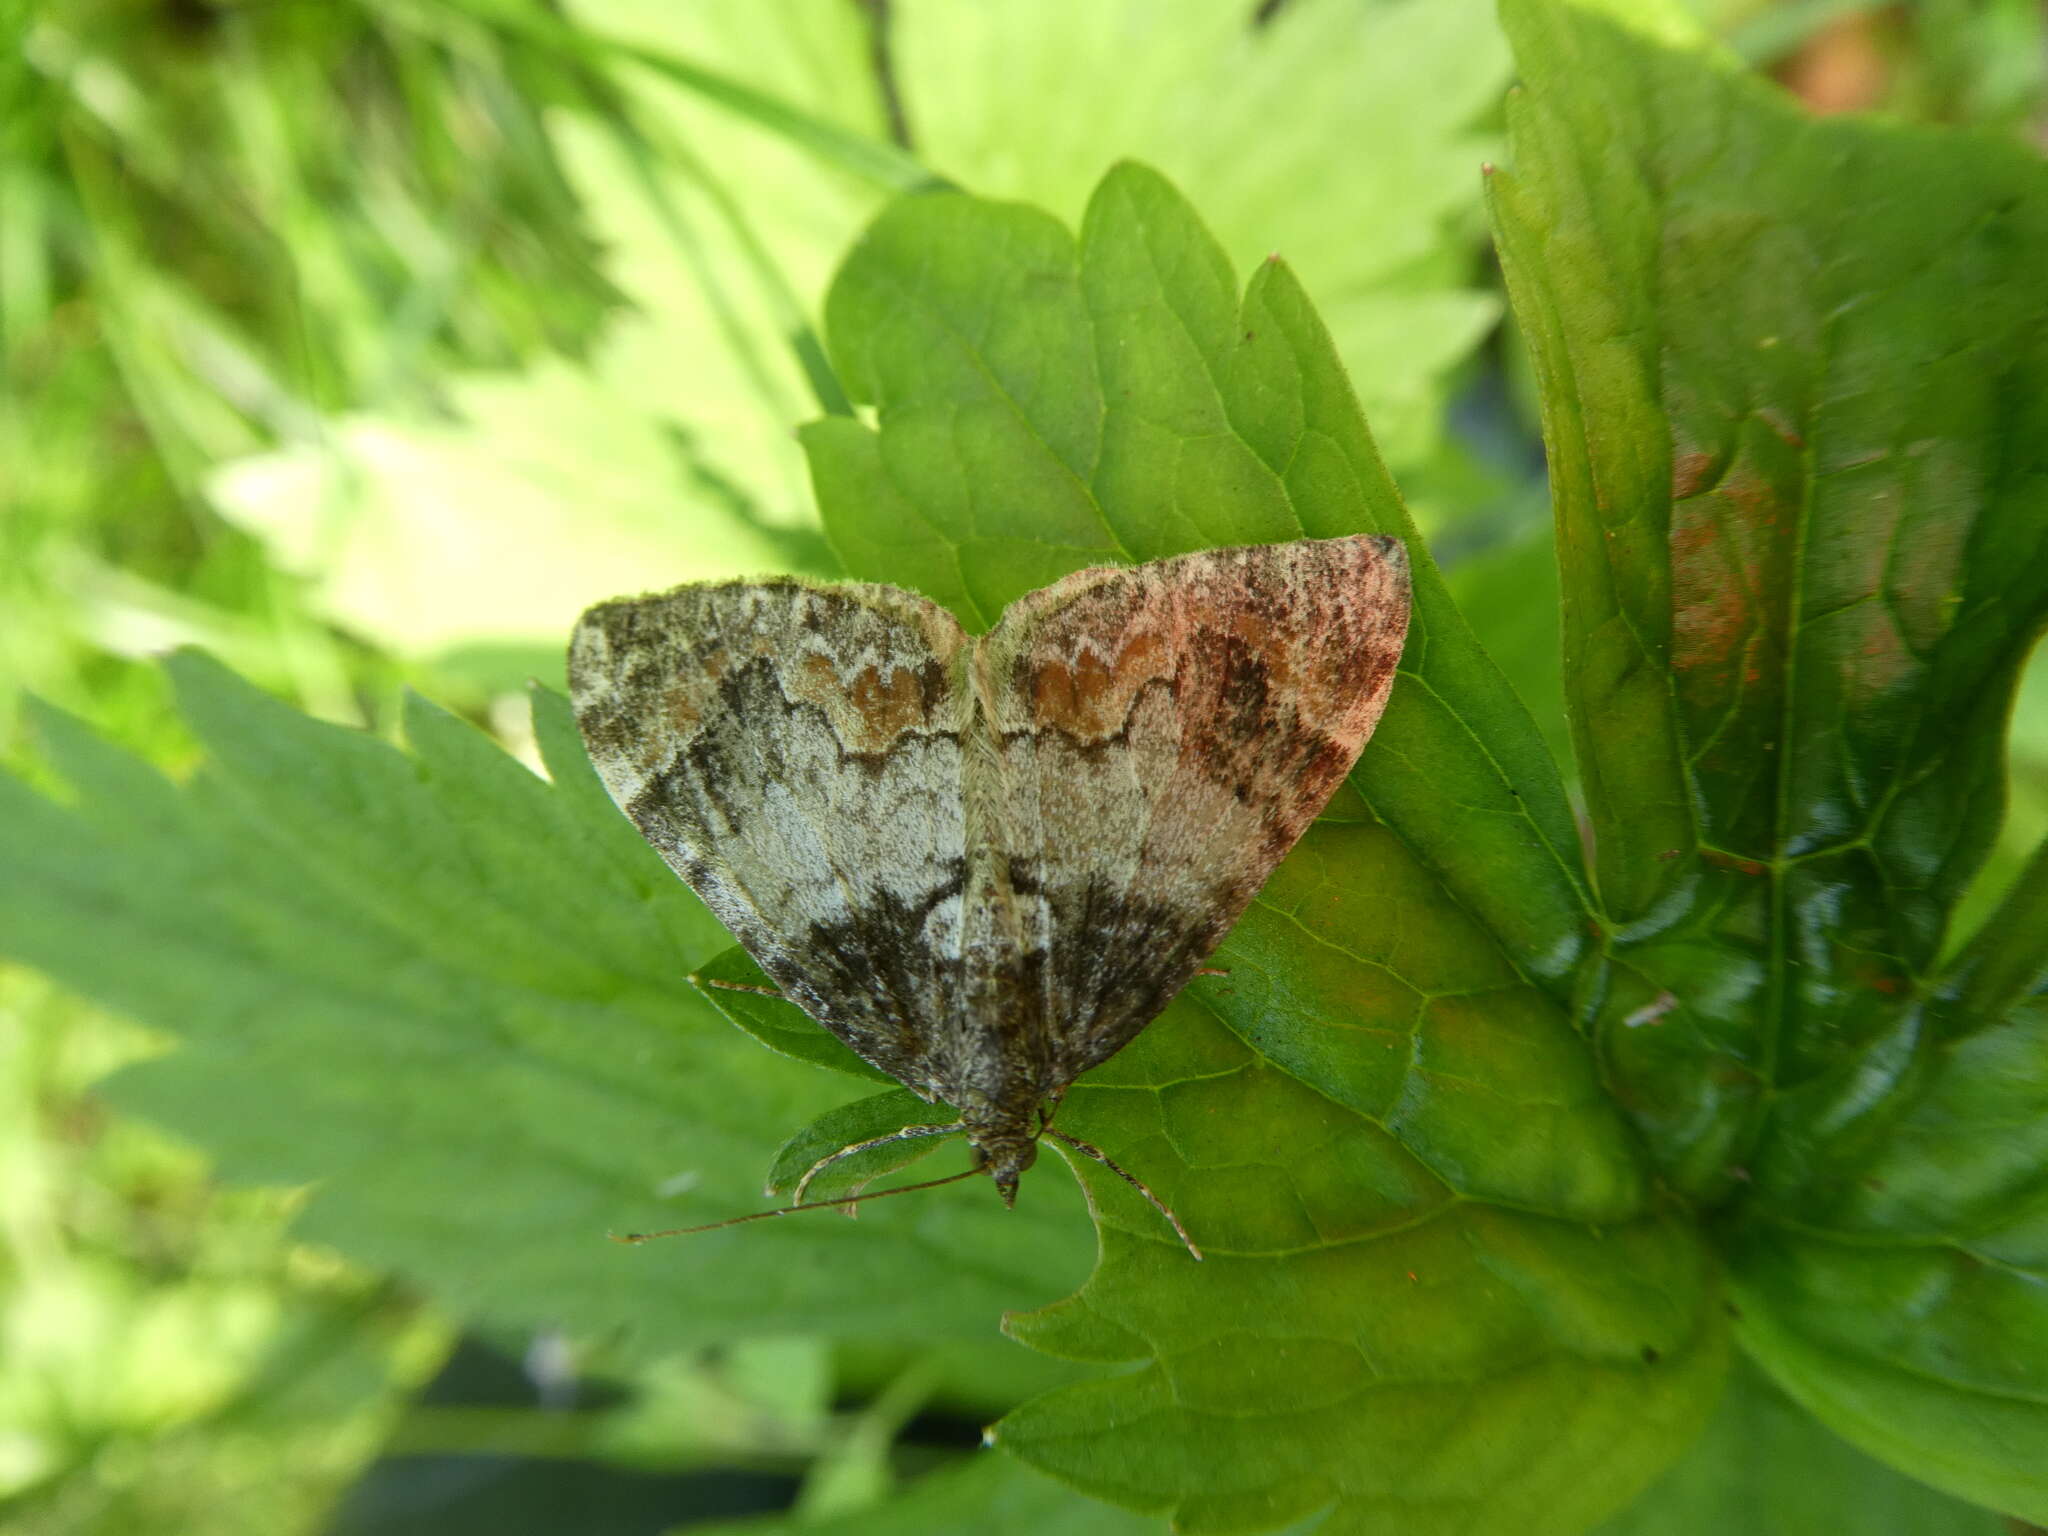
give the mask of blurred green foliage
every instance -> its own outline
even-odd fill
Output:
[[[1483,3],[1380,0],[957,6],[944,0],[588,0],[565,11],[531,0],[333,0],[315,6],[180,0],[8,0],[0,20],[0,764],[51,782],[20,725],[32,691],[176,776],[195,756],[153,655],[191,641],[317,718],[389,730],[411,682],[532,754],[520,682],[553,675],[564,617],[591,595],[735,570],[836,568],[817,527],[796,423],[844,410],[816,340],[828,277],[886,196],[927,175],[1076,218],[1104,167],[1127,154],[1160,164],[1213,224],[1239,274],[1277,246],[1316,296],[1395,471],[1447,561],[1450,587],[1557,746],[1562,734],[1555,586],[1530,414],[1485,249],[1475,165],[1496,150],[1507,50]],[[1071,1495],[1006,1463],[969,1462],[881,1514],[860,1512],[920,1457],[901,1427],[923,1410],[979,1418],[1066,1377],[1063,1368],[969,1340],[922,1352],[712,1329],[649,1355],[607,1338],[494,1335],[552,1406],[453,1406],[417,1397],[466,1319],[286,1233],[294,1197],[219,1188],[195,1153],[101,1106],[90,1085],[164,1043],[14,968],[0,972],[0,1522],[42,1536],[313,1531],[373,1457],[497,1451],[660,1471],[734,1465],[805,1477],[800,1513],[833,1529],[917,1531],[969,1510],[982,1530],[1037,1530],[1076,1517]],[[1816,59],[1854,64],[1867,107],[2041,141],[2041,11],[2026,0],[1936,0],[1882,7],[1827,0],[1695,0],[1742,57],[1797,85]],[[1955,925],[1968,933],[2048,827],[2048,670],[2033,669],[2016,708],[2007,828]],[[1730,1408],[1701,1456],[1748,1464]],[[617,1399],[565,1405],[548,1395],[602,1379],[625,1384]],[[1104,1533],[1158,1527],[1088,1504]],[[1763,1416],[1801,1433],[1782,1403],[1753,1382]],[[1975,1529],[1937,1502],[1925,1529]]]

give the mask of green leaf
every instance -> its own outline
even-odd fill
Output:
[[[2048,1426],[2040,1341],[2048,1335],[2048,1306],[2041,1301],[2043,1264],[2038,1237],[2026,1245],[2023,1263],[2004,1262],[1966,1238],[1886,1247],[1781,1229],[1760,1231],[1739,1256],[1735,1282],[1744,1345],[1786,1392],[1854,1445],[1924,1481],[1999,1511],[2035,1521],[2048,1514]],[[2043,1226],[2044,1201],[2036,1190],[2025,1217],[2036,1233]]]
[[[1968,936],[1974,945],[1979,928],[2025,869],[2037,862],[2043,844],[2048,842],[2048,648],[2038,645],[2021,677],[2010,727],[2008,805],[1999,840],[1973,886],[1959,904],[1952,922],[1952,939]]]
[[[1713,1266],[1688,1228],[1654,1209],[1639,1153],[1568,1019],[1564,994],[1586,936],[1575,836],[1554,765],[1513,689],[1481,652],[1418,543],[1416,609],[1400,682],[1338,815],[1303,839],[1220,954],[1229,976],[1200,982],[1119,1056],[1072,1088],[1060,1125],[1101,1147],[1175,1208],[1210,1257],[1195,1266],[1153,1209],[1111,1172],[1059,1148],[1086,1184],[1104,1245],[1097,1273],[1074,1300],[1010,1320],[1010,1332],[1048,1353],[1139,1368],[1038,1400],[1004,1419],[998,1441],[1034,1464],[1135,1509],[1170,1510],[1185,1529],[1253,1529],[1331,1511],[1321,1528],[1572,1530],[1618,1506],[1674,1454],[1711,1403],[1724,1356]],[[981,625],[1018,593],[1087,562],[1149,559],[1196,546],[1410,528],[1321,325],[1284,264],[1265,262],[1241,296],[1227,258],[1163,177],[1127,164],[1103,181],[1076,240],[1042,212],[941,191],[899,200],[852,253],[827,299],[828,339],[843,380],[878,425],[835,417],[804,434],[828,534],[852,574],[911,582]],[[1437,1473],[1413,1476],[1424,1442]]]
[[[556,110],[547,130],[623,303],[586,357],[449,380],[427,412],[408,400],[377,400],[282,449],[239,459],[207,477],[206,492],[227,517],[259,536],[342,626],[408,656],[558,636],[591,600],[676,582],[793,569],[828,574],[791,429],[817,407],[843,409],[815,347],[813,297],[881,192],[923,179],[918,161],[887,143],[869,23],[859,7],[798,0],[699,0],[682,7],[584,5],[579,27],[527,7],[464,0],[481,23],[575,59],[637,61],[595,114]],[[1257,28],[1237,0],[1060,0],[1048,6],[892,6],[889,40],[919,155],[962,183],[1075,211],[1116,157],[1143,153],[1170,167],[1213,209],[1239,262],[1282,248],[1315,277],[1337,337],[1401,463],[1435,453],[1451,379],[1497,319],[1498,300],[1469,286],[1482,140],[1473,130],[1505,79],[1505,52],[1484,0],[1293,6]],[[491,580],[473,575],[480,549],[491,550]],[[1390,146],[1366,157],[1341,152],[1349,143]],[[1136,68],[1163,88],[1131,89]],[[913,558],[892,579],[915,581]]]
[[[757,88],[739,75],[711,67],[665,48],[639,43],[629,38],[566,24],[549,11],[462,0],[458,8],[469,10],[485,23],[599,65],[618,59],[628,60],[772,134],[798,144],[819,161],[892,191],[909,190],[930,179],[914,159],[882,141],[857,133]],[[785,27],[803,19],[817,25],[816,14],[779,17]],[[777,26],[760,23],[757,35],[772,38]]]
[[[1564,580],[1567,687],[1609,935],[1579,986],[1609,1081],[1675,1184],[1709,1203],[1740,1199],[1727,1227],[1744,1344],[1783,1389],[1851,1441],[1914,1476],[2013,1514],[2048,1512],[2047,1145],[2039,994],[2047,955],[2039,864],[1948,974],[1940,966],[1952,913],[1994,838],[2003,802],[2003,728],[2016,677],[2048,615],[2048,167],[2015,146],[1881,122],[1812,118],[1667,22],[1662,42],[1561,0],[1513,0],[1504,8],[1527,89],[1510,107],[1515,170],[1493,178],[1504,263],[1543,386]]]
[[[1807,1189],[1797,1221],[1758,1227],[1741,1240],[1734,1275],[1745,1344],[1783,1388],[1851,1442],[1926,1481],[1989,1506],[2038,1521],[2048,1514],[2048,1132],[2048,965],[2037,952],[2027,1000],[1984,1027],[1931,1051],[1916,1099],[1895,1117],[1850,1179]],[[2030,881],[2013,894],[2016,901],[2038,901]]]
[[[63,807],[0,777],[0,944],[84,993],[175,1034],[179,1047],[112,1080],[107,1097],[194,1140],[236,1181],[315,1185],[299,1229],[483,1322],[599,1334],[630,1321],[649,1348],[797,1332],[908,1341],[985,1336],[994,1313],[1064,1293],[1086,1270],[1087,1235],[1071,1193],[1052,1183],[1014,1214],[975,1187],[879,1205],[857,1225],[822,1215],[628,1250],[604,1242],[604,1232],[702,1222],[759,1208],[761,1174],[790,1132],[860,1092],[858,1081],[771,1053],[731,1027],[685,979],[731,941],[608,802],[585,761],[561,699],[537,693],[536,734],[557,781],[541,780],[464,723],[416,700],[408,710],[409,752],[298,715],[194,654],[171,662],[183,709],[207,756],[189,784],[175,786],[58,715],[44,721],[53,759],[77,800]]]
[[[691,1526],[701,1536],[926,1536],[939,1531],[969,1531],[988,1536],[1163,1536],[1158,1522],[1097,1503],[1002,1456],[985,1452],[923,1475],[894,1498],[858,1512],[821,1519],[793,1516]]]
[[[1539,727],[1554,757],[1563,764],[1572,760],[1562,678],[1558,580],[1555,544],[1547,524],[1532,534],[1446,566],[1445,576],[1458,609],[1470,620],[1486,653],[1502,668]]]
[[[895,0],[889,31],[907,118],[921,157],[954,183],[987,196],[1026,201],[1070,222],[1080,216],[1106,172],[1125,157],[1157,166],[1202,212],[1238,272],[1278,250],[1311,288],[1387,456],[1398,469],[1425,460],[1439,442],[1453,372],[1494,324],[1498,300],[1471,287],[1470,233],[1477,223],[1477,168],[1491,147],[1476,125],[1491,115],[1507,79],[1507,58],[1489,0],[1286,4],[1253,26],[1242,0],[1039,0],[1033,5],[955,5],[946,0]]]
[[[794,569],[829,574],[792,428],[820,404],[807,356],[814,304],[840,254],[881,198],[872,179],[853,180],[777,127],[738,119],[724,106],[650,78],[611,94],[604,116],[557,112],[548,129],[623,302],[584,359],[550,358],[514,374],[469,373],[446,382],[447,409],[427,414],[390,400],[329,423],[320,440],[238,460],[213,473],[207,491],[229,518],[263,538],[284,567],[305,576],[320,607],[351,631],[412,656],[482,641],[537,640],[556,648],[582,608],[603,597],[690,581]],[[869,75],[868,28],[855,9],[777,0],[710,1],[645,17],[641,31],[600,41],[556,21],[523,21],[503,6],[485,7],[500,26],[583,39],[578,51],[683,56],[764,100],[800,103],[806,116],[903,164],[880,140],[884,118]],[[488,550],[490,579],[477,579],[479,552]]]
[[[793,1195],[798,1182],[820,1161],[860,1143],[912,1125],[958,1123],[956,1114],[943,1106],[933,1106],[901,1088],[831,1110],[792,1137],[778,1152],[768,1174],[766,1189],[771,1196]],[[846,1159],[821,1175],[806,1198],[815,1201],[860,1189],[886,1174],[908,1166],[947,1145],[944,1137],[898,1141]]]
[[[2033,280],[2048,218],[2039,162],[1978,142],[1890,126],[1807,119],[1760,83],[1555,4],[1511,7],[1529,89],[1512,110],[1517,170],[1494,180],[1503,251],[1544,379],[1566,581],[1567,676],[1605,907],[1624,936],[1600,1025],[1616,1074],[1684,1183],[1706,1189],[1754,1152],[1771,1090],[1826,1096],[1899,1026],[1896,998],[1932,970],[1948,910],[1996,829],[2001,761],[1998,725],[2048,598],[2040,516],[2048,467],[2041,290]],[[1677,1002],[1654,1030],[1622,1023],[1663,990]],[[1623,135],[1633,154],[1587,154]]]
[[[2011,1528],[1997,1515],[1947,1497],[1864,1457],[1771,1387],[1752,1367],[1734,1370],[1720,1407],[1693,1448],[1625,1513],[1599,1526],[1594,1536],[1721,1536],[1738,1530],[1749,1536],[1806,1536],[1823,1531],[1857,1532],[1859,1536],[2007,1536]]]
[[[1103,1261],[1077,1298],[1009,1322],[1014,1337],[1064,1358],[1142,1366],[1028,1403],[1001,1421],[996,1443],[1106,1499],[1170,1514],[1183,1530],[1260,1530],[1330,1509],[1320,1531],[1575,1531],[1624,1502],[1691,1437],[1717,1389],[1724,1359],[1712,1263],[1682,1224],[1647,1214],[1604,1220],[1496,1201],[1403,1112],[1363,1115],[1267,1058],[1193,999],[1183,999],[1134,1044],[1071,1091],[1061,1122],[1138,1174],[1177,1210],[1209,1257],[1198,1267],[1178,1251],[1156,1215],[1112,1174],[1075,1158],[1102,1230]],[[1438,1078],[1419,1065],[1404,1095],[1426,1117],[1439,1086],[1459,1092],[1458,1068],[1516,1076],[1511,1024],[1477,1008],[1456,1026],[1401,1029],[1366,1006],[1302,1017],[1344,1088],[1397,1049],[1425,1055],[1472,1046]],[[1494,1148],[1534,1186],[1571,1195],[1572,1156],[1544,1157],[1542,1130],[1517,1138],[1511,1114]],[[1500,1115],[1509,1105],[1468,1102],[1441,1115]]]

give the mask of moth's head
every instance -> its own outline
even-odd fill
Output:
[[[991,1176],[1006,1206],[1013,1207],[1021,1174],[1034,1164],[1038,1151],[1036,1137],[1010,1135],[985,1139],[975,1138],[972,1143],[980,1159],[980,1167]]]

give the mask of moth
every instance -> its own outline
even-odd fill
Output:
[[[1186,984],[1346,776],[1383,711],[1404,642],[1410,607],[1409,563],[1398,539],[1363,536],[1204,551],[1136,566],[1085,569],[1018,599],[978,638],[930,599],[891,586],[778,580],[697,584],[593,607],[577,623],[568,658],[572,703],[590,757],[613,799],[790,1000],[872,1065],[959,1117],[844,1149],[819,1165],[898,1137],[962,1133],[1007,1205],[1047,1133],[1110,1166],[1148,1197],[1200,1257],[1170,1209],[1098,1150],[1050,1128],[1068,1086],[1130,1042]]]

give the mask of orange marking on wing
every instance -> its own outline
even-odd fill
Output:
[[[927,722],[927,711],[919,678],[911,668],[892,668],[886,675],[870,664],[849,682],[844,679],[830,657],[811,653],[785,672],[785,689],[796,699],[823,709],[848,751],[874,753],[888,751],[904,733],[923,727]]]
[[[926,724],[926,711],[918,675],[908,669],[896,668],[885,679],[872,667],[868,667],[853,681],[849,695],[853,708],[865,726],[873,745],[865,750],[881,750],[902,734]]]
[[[1133,697],[1146,682],[1171,670],[1171,658],[1161,636],[1146,631],[1131,637],[1112,662],[1087,649],[1070,662],[1055,659],[1041,662],[1032,670],[1030,688],[1033,724],[1042,727],[1056,727],[1080,739],[1108,736],[1123,728]]]
[[[1272,651],[1275,660],[1284,659],[1284,648],[1275,643],[1273,626],[1257,613],[1244,607],[1228,611],[1228,628],[1233,635],[1242,640],[1253,650],[1263,655]]]
[[[1279,633],[1265,617],[1250,609],[1238,608],[1227,614],[1227,623],[1221,622],[1225,615],[1219,614],[1216,628],[1224,628],[1258,658],[1265,669],[1271,691],[1277,694],[1293,692],[1297,686],[1311,685],[1321,679],[1297,679],[1293,663],[1298,636],[1292,633]]]
[[[692,695],[693,691],[686,683],[677,682],[668,689],[664,699],[664,713],[677,731],[686,735],[693,734],[702,717],[702,713]]]
[[[700,680],[681,676],[669,684],[662,697],[663,712],[677,731],[687,736],[694,734],[702,719],[703,711],[700,700],[714,690],[729,668],[729,656],[723,649],[715,649],[706,653],[698,663]]]

